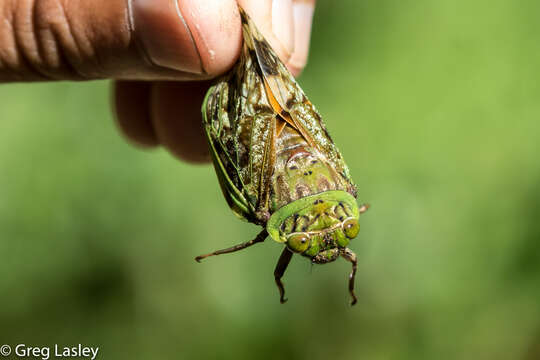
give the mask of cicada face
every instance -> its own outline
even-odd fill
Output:
[[[351,204],[346,193],[339,191],[332,191],[334,196],[315,196],[309,197],[311,201],[302,203],[301,208],[283,210],[289,210],[289,214],[283,214],[284,218],[279,226],[279,241],[285,243],[289,250],[309,258],[314,263],[321,264],[333,261],[344,251],[352,239],[356,237],[359,231],[358,214],[356,204]],[[268,231],[275,236],[276,231]]]

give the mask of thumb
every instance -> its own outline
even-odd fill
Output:
[[[20,81],[73,79],[80,80],[105,78],[151,80],[196,80],[214,77],[224,72],[233,65],[240,51],[242,41],[240,20],[235,0],[23,0],[3,0],[0,4],[0,81]]]

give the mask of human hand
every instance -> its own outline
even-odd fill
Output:
[[[179,158],[193,162],[209,161],[209,155],[201,124],[200,107],[210,79],[222,74],[232,67],[240,53],[242,41],[240,18],[235,0],[1,0],[0,5],[0,82],[22,81],[115,79],[114,94],[115,113],[119,127],[131,142],[146,147],[163,146]],[[249,13],[264,35],[293,74],[298,75],[306,63],[315,0],[238,0],[239,4]]]

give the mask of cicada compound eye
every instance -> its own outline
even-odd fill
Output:
[[[288,236],[287,243],[289,249],[297,253],[302,253],[308,249],[309,245],[309,235],[306,233],[294,233]]]
[[[348,239],[352,239],[356,237],[358,235],[359,231],[359,224],[357,220],[353,218],[348,218],[343,224],[343,230]]]

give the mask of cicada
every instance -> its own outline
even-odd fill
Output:
[[[334,261],[340,256],[353,264],[349,279],[349,289],[353,306],[357,301],[354,291],[354,281],[357,268],[357,256],[348,247],[350,240],[356,237],[359,231],[359,216],[368,209],[367,205],[358,206],[356,200],[357,192],[347,166],[327,130],[318,112],[244,10],[240,9],[244,42],[240,58],[235,66],[209,89],[202,106],[203,123],[214,165],[225,198],[232,211],[239,217],[264,228],[253,240],[197,257],[199,262],[206,257],[238,251],[263,241],[269,236],[274,240],[285,245],[274,271],[275,281],[280,293],[280,303],[286,302],[284,287],[281,280],[293,254],[300,254],[316,265]]]

